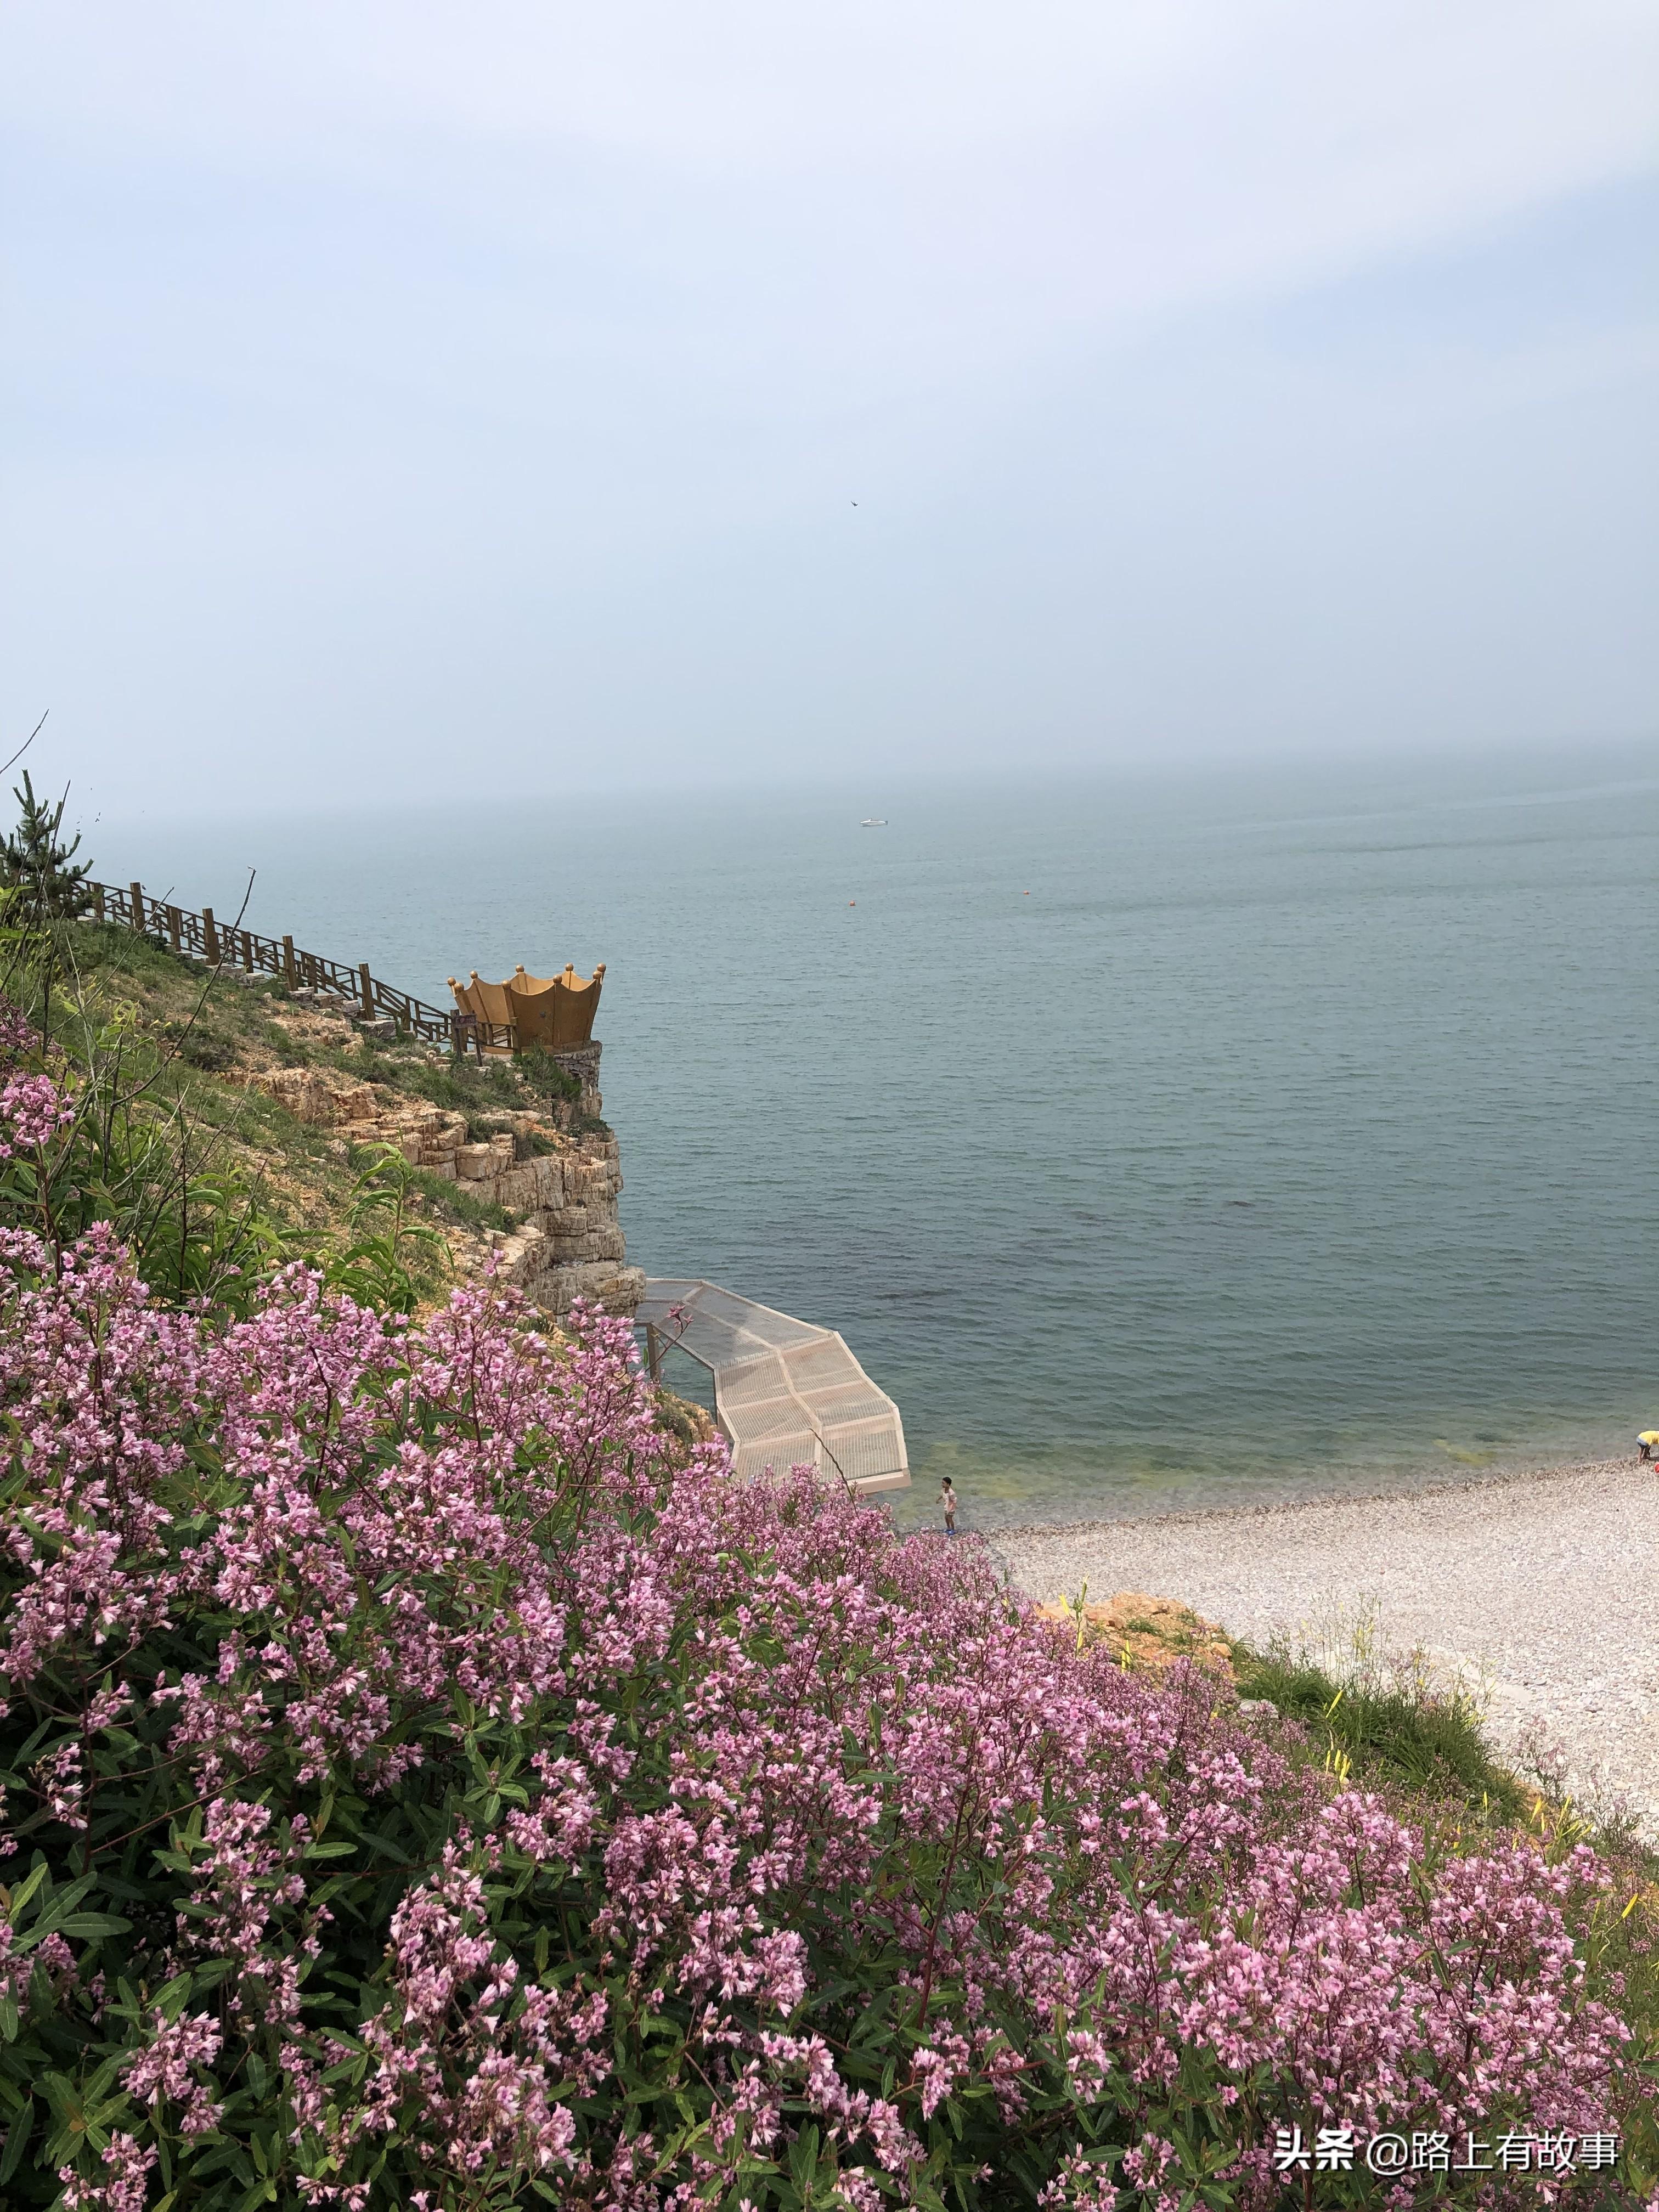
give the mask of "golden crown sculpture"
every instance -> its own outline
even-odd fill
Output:
[[[529,975],[521,964],[502,984],[483,982],[474,970],[465,986],[448,978],[459,1012],[476,1024],[480,1044],[485,1049],[519,1051],[533,1045],[560,1052],[589,1044],[605,973],[605,963],[599,963],[590,979],[580,977],[571,964],[559,975],[544,979]]]

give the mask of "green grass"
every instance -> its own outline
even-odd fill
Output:
[[[550,1100],[574,1106],[580,1100],[582,1087],[578,1078],[559,1063],[550,1052],[539,1046],[532,1046],[520,1055],[518,1066],[526,1081],[535,1092]]]
[[[1355,1784],[1426,1794],[1493,1825],[1508,1826],[1527,1821],[1537,1796],[1499,1760],[1483,1733],[1477,1702],[1461,1685],[1434,1682],[1422,1669],[1408,1666],[1376,1670],[1341,1682],[1308,1656],[1283,1647],[1261,1654],[1235,1647],[1235,1666],[1241,1697],[1270,1701],[1283,1717],[1303,1725],[1312,1755]]]
[[[496,1202],[482,1198],[428,1170],[413,1167],[410,1170],[410,1188],[420,1194],[433,1212],[476,1228],[507,1232],[517,1225],[517,1216]],[[354,1152],[353,1157],[360,1167],[367,1163],[368,1155]]]
[[[342,1054],[342,1064],[367,1079],[387,1084],[408,1096],[472,1117],[532,1108],[535,1103],[506,1062],[457,1061],[453,1055],[440,1058],[406,1046],[391,1046],[365,1038],[356,1052]]]

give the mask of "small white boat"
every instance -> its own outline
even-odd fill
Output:
[[[863,817],[860,822],[860,826],[867,827],[887,826],[886,817]]]

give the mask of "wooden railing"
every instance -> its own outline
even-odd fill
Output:
[[[430,1005],[373,977],[367,962],[353,966],[298,948],[289,935],[276,940],[236,925],[218,922],[210,908],[193,910],[151,897],[137,881],[125,888],[89,882],[94,920],[122,925],[165,943],[176,953],[191,955],[216,968],[234,968],[279,978],[289,991],[304,989],[336,997],[368,1021],[390,1017],[400,1035],[449,1045],[455,1053],[513,1048],[516,1038],[512,1024],[493,1024]]]

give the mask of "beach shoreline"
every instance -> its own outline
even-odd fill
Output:
[[[1393,1480],[1381,1479],[1370,1488],[1342,1483],[1329,1488],[1205,1506],[1186,1506],[1116,1513],[1097,1513],[1061,1519],[989,1523],[980,1531],[994,1547],[1005,1540],[1063,1536],[1084,1530],[1224,1522],[1288,1514],[1337,1504],[1387,1504],[1440,1496],[1530,1485],[1622,1468],[1639,1469],[1636,1460],[1584,1457],[1567,1461],[1536,1460],[1477,1468],[1402,1468]],[[1649,1471],[1659,1485],[1659,1464]]]
[[[1499,1751],[1518,1763],[1547,1745],[1580,1799],[1606,1808],[1626,1803],[1655,1831],[1659,1820],[1659,1471],[1628,1457],[1522,1471],[1482,1471],[1434,1485],[1365,1495],[1340,1493],[1139,1518],[998,1527],[983,1538],[1013,1583],[1035,1601],[1134,1589],[1178,1600],[1253,1646],[1280,1640],[1334,1651],[1352,1626],[1369,1620],[1388,1649],[1423,1652],[1435,1667],[1474,1688]]]

